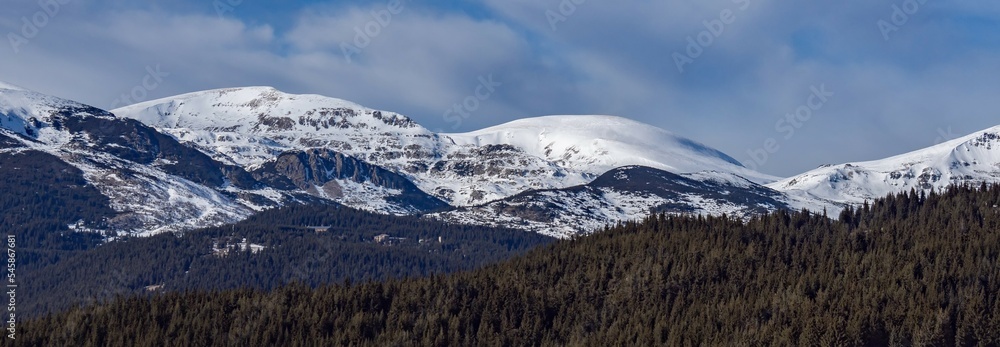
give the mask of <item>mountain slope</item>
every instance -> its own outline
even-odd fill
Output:
[[[625,166],[640,165],[677,173],[716,171],[738,174],[760,183],[773,182],[775,178],[745,168],[737,161],[721,152],[658,128],[624,118],[611,116],[547,116],[519,120],[481,130],[459,134],[440,134],[452,144],[447,156],[435,165],[459,173],[470,167],[485,174],[475,179],[478,183],[455,195],[469,199],[455,201],[457,206],[467,206],[506,197],[527,190],[558,189],[585,184],[613,169]],[[436,180],[450,181],[450,176],[438,176]],[[491,170],[505,172],[499,175],[490,175]]]
[[[724,214],[745,218],[787,208],[782,194],[733,174],[716,172],[703,172],[679,175],[648,167],[630,166],[611,170],[588,184],[563,189],[530,191],[486,204],[430,215],[435,218],[456,223],[515,227],[563,238],[586,234],[607,225],[638,219],[653,213],[720,215]]]
[[[85,105],[21,89],[0,89],[0,133],[19,142],[24,149],[47,153],[81,171],[86,182],[108,197],[109,207],[118,212],[114,217],[104,220],[86,220],[83,224],[94,228],[127,233],[158,232],[193,226],[232,222],[246,217],[251,211],[211,187],[219,187],[226,182],[244,183],[238,175],[227,176],[230,168],[218,165],[199,152],[190,149],[136,121],[119,119],[104,111]],[[178,160],[182,160],[204,165],[178,165]],[[3,193],[15,195],[23,192],[15,190]]]
[[[772,183],[776,178],[747,169],[741,163],[722,152],[699,143],[676,135],[668,131],[626,118],[610,116],[582,116],[548,116],[517,120],[497,126],[462,134],[442,134],[460,145],[510,145],[523,150],[528,154],[545,159],[569,170],[581,172],[606,172],[616,168],[632,165],[642,165],[672,172],[685,173],[704,171],[720,171],[736,173],[758,183]]]
[[[88,184],[82,171],[47,153],[27,148],[17,141],[0,133],[0,210],[0,224],[7,235],[16,235],[19,247],[64,250],[86,248],[100,242],[100,235],[70,235],[66,237],[58,232],[76,228],[79,221],[103,221],[114,217],[118,214],[111,208],[107,197],[92,185]],[[29,257],[17,265],[26,266],[32,262]]]
[[[421,191],[409,180],[385,169],[327,149],[313,149],[303,151],[283,153],[276,158],[258,166],[250,173],[256,178],[273,188],[284,190],[300,190],[321,198],[333,200],[345,205],[373,212],[389,213],[399,215],[414,214],[447,208],[446,203]]]
[[[395,113],[370,109],[347,101],[314,95],[291,95],[264,86],[203,91],[137,104],[112,111],[117,115],[139,120],[196,147],[218,160],[251,169],[285,151],[327,148],[391,170],[407,177],[422,190],[456,206],[469,206],[507,197],[532,189],[557,189],[583,184],[616,167],[628,165],[643,165],[682,173],[710,170],[735,173],[760,183],[771,182],[777,179],[744,168],[736,161],[720,152],[654,127],[622,118],[603,116],[567,116],[526,119],[466,134],[436,134],[418,125],[407,117]]]
[[[406,148],[415,144],[422,148],[433,142],[431,133],[407,118],[397,114],[372,110],[347,101],[314,95],[289,95],[268,87],[247,87],[196,92],[142,103],[113,110],[116,115],[139,120],[146,124],[166,130],[183,141],[190,142],[211,153],[216,159],[241,165],[259,164],[286,150],[325,147],[349,154],[365,154],[357,158],[374,163],[391,162],[397,158],[426,156],[426,153],[407,153]]]
[[[718,150],[649,125],[614,116],[551,116],[523,119],[468,133],[446,134],[433,133],[403,115],[367,108],[347,101],[316,95],[292,95],[267,87],[232,88],[191,93],[129,106],[114,111],[119,117],[91,107],[7,85],[0,85],[0,145],[11,151],[37,150],[52,155],[82,171],[86,181],[108,198],[117,215],[99,223],[113,230],[153,233],[240,220],[255,211],[280,206],[288,201],[322,199],[373,212],[400,214],[426,214],[450,221],[487,225],[509,224],[562,237],[583,233],[612,222],[639,219],[653,211],[702,214],[734,214],[742,216],[784,208],[804,209],[836,215],[841,209],[896,192],[944,188],[955,183],[1000,182],[1000,126],[935,146],[879,161],[827,166],[783,180],[750,170]],[[653,191],[634,184],[654,184]]]
[[[848,204],[860,204],[889,194],[912,190],[923,191],[934,189],[939,191],[950,185],[966,183],[972,184],[1000,182],[1000,126],[981,131],[927,148],[880,160],[826,166],[770,184],[770,188],[784,192],[792,198],[807,201],[816,201],[838,207]]]
[[[308,201],[326,199],[352,206],[387,213],[409,214],[440,209],[445,204],[413,187],[405,178],[392,172],[334,152],[308,154],[304,153],[283,152],[268,160],[261,161],[250,173],[246,168],[216,160],[199,150],[178,142],[173,136],[162,133],[134,119],[124,119],[97,108],[18,88],[1,87],[0,95],[0,151],[14,154],[30,151],[50,154],[9,157],[14,161],[26,160],[61,161],[80,171],[84,181],[108,199],[94,202],[118,212],[113,216],[103,216],[98,220],[83,220],[80,224],[89,230],[107,231],[111,234],[153,234],[235,222],[245,218],[255,211],[279,206],[290,201]],[[5,198],[28,193],[20,189],[3,191]],[[25,163],[0,166],[0,170],[23,168]],[[304,161],[280,161],[301,154]],[[323,168],[322,172],[309,172],[309,177],[301,176],[303,171]],[[45,176],[38,179],[50,181],[57,178]],[[288,184],[269,185],[283,180]]]
[[[18,255],[18,277],[31,280],[20,283],[20,290],[32,295],[18,298],[18,316],[22,319],[73,306],[111,299],[120,295],[141,295],[148,292],[146,286],[157,285],[157,292],[180,292],[199,289],[253,288],[269,289],[295,282],[312,285],[341,283],[345,280],[364,281],[447,273],[484,266],[551,242],[551,238],[519,230],[461,225],[450,225],[417,217],[376,214],[336,205],[318,203],[309,205],[290,205],[258,213],[243,221],[229,225],[201,229],[181,235],[159,235],[113,242],[88,250],[59,252],[59,259],[50,264],[25,265],[30,250]],[[391,235],[395,240],[384,244],[374,240],[380,234]],[[243,242],[265,247],[257,250],[241,248]],[[319,233],[307,226],[329,226],[326,232]],[[28,240],[18,233],[19,246]]]
[[[594,235],[539,248],[521,257],[474,271],[445,276],[309,288],[294,285],[269,292],[250,290],[184,292],[118,300],[24,322],[17,338],[27,345],[76,345],[91,340],[95,345],[128,346],[148,344],[265,346],[282,345],[357,346],[732,346],[995,346],[1000,339],[1000,220],[996,205],[1000,203],[1000,186],[983,190],[955,189],[941,195],[906,194],[876,201],[868,208],[846,214],[839,222],[811,214],[779,212],[744,223],[724,218],[654,217],[639,223],[629,223]]]

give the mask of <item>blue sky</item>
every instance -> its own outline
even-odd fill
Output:
[[[146,2],[73,0],[3,1],[0,30],[6,40],[0,46],[0,80],[107,108],[140,84],[149,69],[157,67],[167,75],[153,88],[142,91],[140,101],[221,87],[269,85],[290,93],[312,93],[336,97],[408,115],[434,131],[467,131],[520,118],[553,114],[610,114],[636,119],[713,146],[766,173],[788,176],[825,164],[879,159],[1000,124],[1000,51],[1000,3],[984,1],[855,0],[794,3],[763,0],[644,1],[558,0],[408,1],[384,24],[372,14],[386,14],[390,1],[155,0]],[[447,112],[474,95],[482,77],[501,83],[462,118]],[[36,34],[24,31],[24,19],[45,19]],[[354,44],[358,30],[378,33],[367,37],[362,48]],[[813,94],[820,88],[832,94],[818,105]],[[233,3],[231,10],[219,15],[216,4]],[[346,60],[343,47],[358,48]],[[689,59],[678,69],[678,54]],[[26,39],[12,44],[11,34]]]

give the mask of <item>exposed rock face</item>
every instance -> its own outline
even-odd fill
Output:
[[[358,199],[345,191],[344,184],[355,183],[364,189],[369,190],[368,194],[378,195],[382,191],[392,196],[383,196],[397,205],[396,210],[412,213],[441,209],[447,207],[446,203],[423,192],[407,179],[393,172],[329,149],[309,149],[309,150],[283,153],[273,160],[267,162],[252,172],[253,176],[269,186],[285,190],[302,190],[317,196],[337,200],[345,199],[349,200]]]
[[[732,174],[716,172],[707,172],[679,175],[649,167],[629,166],[609,171],[588,184],[563,189],[529,191],[504,199],[477,206],[463,208],[431,215],[431,217],[451,222],[521,228],[557,237],[567,237],[589,233],[605,225],[630,220],[653,213],[727,215],[744,218],[788,207],[781,193]]]

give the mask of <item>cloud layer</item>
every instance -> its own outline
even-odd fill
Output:
[[[488,0],[474,4],[464,1],[434,3],[399,1],[304,2],[296,5],[248,0],[154,2],[140,5],[120,1],[46,0],[6,4],[0,27],[6,40],[0,47],[0,80],[107,108],[126,95],[131,102],[220,87],[270,85],[287,92],[324,94],[406,114],[433,130],[466,131],[525,117],[553,114],[609,114],[630,117],[709,144],[762,171],[778,175],[793,175],[822,164],[874,159],[925,147],[952,137],[1000,124],[998,66],[1000,4],[963,0],[953,1],[915,0],[788,4],[770,0],[652,1],[563,0]],[[834,94],[803,121],[789,122],[787,116],[801,110],[819,85]],[[486,77],[500,84],[471,109],[463,105]],[[142,81],[156,67],[166,76],[152,89]],[[458,105],[464,108],[461,118],[448,111]],[[686,58],[682,71],[677,65],[679,55]]]

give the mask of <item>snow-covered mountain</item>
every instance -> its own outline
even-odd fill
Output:
[[[793,201],[792,206],[802,203],[831,206],[837,210],[846,204],[860,204],[889,194],[913,190],[941,190],[950,185],[967,183],[977,185],[983,182],[992,183],[1000,182],[1000,126],[981,131],[927,148],[881,160],[824,166],[811,171],[769,184],[770,188],[786,193]]]
[[[679,175],[644,166],[627,166],[611,170],[588,184],[563,189],[530,191],[482,205],[433,214],[429,217],[457,223],[519,228],[561,238],[584,234],[618,222],[630,221],[654,213],[713,215],[725,214],[742,218],[788,208],[781,193],[765,187],[733,174],[718,172],[702,172]]]
[[[123,119],[101,109],[0,83],[0,173],[39,167],[61,167],[65,163],[79,171],[79,180],[65,169],[38,173],[40,181],[58,176],[61,181],[81,181],[107,198],[105,203],[117,213],[101,220],[83,220],[78,224],[91,230],[105,230],[120,234],[146,235],[234,222],[247,217],[255,211],[295,201],[307,202],[322,199],[385,213],[411,214],[439,209],[448,205],[418,190],[412,183],[391,171],[330,150],[277,152],[249,168],[215,160],[202,152],[133,119]],[[34,193],[13,188],[2,193],[12,196]]]
[[[435,142],[433,134],[402,115],[369,109],[347,101],[315,95],[294,95],[286,94],[269,87],[248,87],[195,92],[133,105],[111,111],[121,117],[135,119],[175,135],[180,141],[192,143],[221,161],[241,165],[258,165],[285,151],[323,147],[333,149],[372,163],[401,163],[412,157],[425,157],[433,153],[414,153],[413,149],[425,149]]]
[[[450,151],[439,165],[452,171],[472,165],[481,173],[502,168],[507,171],[500,175],[488,175],[476,177],[472,186],[460,186],[463,198],[471,195],[472,199],[458,200],[454,205],[467,206],[506,197],[530,189],[558,189],[588,183],[610,170],[623,166],[640,165],[678,173],[717,171],[738,174],[760,183],[772,182],[778,179],[745,168],[738,161],[719,151],[653,126],[624,118],[611,116],[551,116],[523,119],[476,131],[459,134],[441,134],[441,138],[450,141]],[[505,152],[500,158],[517,158],[517,160],[505,162],[489,156],[490,152]],[[474,161],[460,160],[473,157]]]
[[[774,182],[777,178],[745,168],[741,163],[722,152],[656,127],[622,117],[606,116],[548,116],[517,120],[497,126],[462,134],[442,134],[460,146],[509,145],[520,149],[530,155],[543,158],[569,170],[581,172],[606,172],[616,168],[632,165],[643,165],[673,172],[725,171],[735,173],[758,183]]]
[[[640,165],[681,173],[711,170],[737,174],[759,183],[769,183],[777,179],[748,169],[732,158],[714,149],[654,127],[619,117],[601,116],[555,116],[525,119],[465,134],[438,134],[425,129],[406,117],[395,113],[370,109],[347,101],[315,95],[290,95],[265,86],[197,92],[138,104],[112,111],[117,115],[139,120],[198,148],[220,161],[246,167],[250,170],[284,151],[328,148],[392,170],[409,178],[422,190],[455,206],[470,206],[508,197],[529,190],[564,188],[587,183],[613,168],[629,165]]]
[[[199,225],[208,225],[236,221],[249,215],[252,211],[221,193],[205,185],[214,179],[220,183],[224,180],[220,167],[193,171],[177,165],[177,159],[197,161],[199,152],[169,143],[170,137],[158,133],[136,121],[119,120],[109,113],[89,106],[7,85],[0,85],[0,135],[8,140],[1,150],[10,155],[0,168],[14,170],[31,164],[23,161],[41,158],[48,160],[49,156],[38,156],[35,152],[47,153],[81,170],[85,180],[109,198],[111,207],[120,214],[109,220],[99,221],[84,221],[88,226],[118,230],[128,233],[140,233],[156,232]],[[19,194],[24,192],[4,192],[10,194]]]
[[[415,214],[461,223],[515,227],[563,237],[585,233],[610,223],[641,218],[652,212],[734,215],[744,217],[783,208],[825,210],[834,215],[845,206],[912,189],[942,189],[954,183],[1000,182],[1000,126],[922,150],[882,160],[824,167],[783,180],[750,170],[720,151],[649,125],[614,116],[552,116],[523,119],[472,132],[456,134],[434,133],[401,114],[367,108],[347,101],[316,95],[291,95],[266,87],[234,88],[191,93],[125,107],[111,112],[0,83],[0,173],[31,167],[18,161],[58,161],[79,171],[80,180],[107,197],[115,216],[85,225],[134,234],[147,234],[236,221],[258,211],[294,201],[336,203],[380,213]]]
[[[775,179],[749,170],[722,152],[657,128],[622,118],[606,116],[553,116],[521,120],[465,134],[435,134],[400,114],[370,109],[342,100],[313,95],[290,95],[265,87],[229,89],[193,93],[126,107],[113,113],[5,84],[0,86],[0,151],[5,155],[0,171],[29,168],[18,161],[53,161],[73,167],[80,175],[67,180],[83,182],[108,199],[99,199],[115,214],[73,224],[85,229],[145,235],[237,221],[255,212],[291,202],[330,201],[379,213],[420,214],[468,205],[457,221],[487,225],[484,204],[496,201],[522,201],[527,197],[542,199],[545,191],[588,196],[588,205],[611,212],[587,217],[586,225],[565,217],[546,221],[564,236],[597,228],[603,218],[612,221],[640,218],[673,202],[675,212],[706,213],[744,213],[755,206],[723,207],[708,189],[677,195],[663,190],[666,174],[674,188],[695,184],[697,175],[725,177],[754,187],[741,190],[752,191]],[[646,177],[662,188],[654,191],[622,187],[638,169],[630,169],[608,177],[607,172],[633,164],[663,173]],[[583,217],[581,210],[556,209],[548,212]],[[768,201],[769,209],[780,208],[780,202]],[[689,173],[683,179],[667,172]],[[604,181],[621,180],[616,187]],[[21,153],[49,155],[17,156]]]

